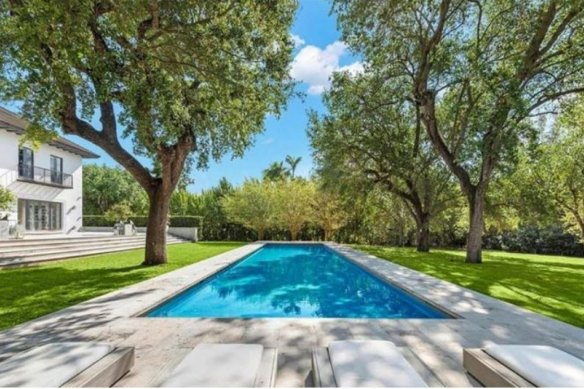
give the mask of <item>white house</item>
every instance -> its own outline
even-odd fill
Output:
[[[64,138],[59,138],[35,148],[20,144],[19,140],[28,124],[28,122],[0,106],[0,185],[8,188],[16,197],[17,201],[9,215],[11,225],[21,224],[27,233],[58,233],[69,234],[79,231],[82,225],[82,209],[83,205],[82,186],[82,158],[100,158],[96,154]]]

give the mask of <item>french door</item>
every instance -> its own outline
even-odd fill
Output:
[[[53,231],[62,229],[62,208],[60,203],[31,200],[19,199],[18,202],[18,213],[19,223],[25,226],[26,231]]]

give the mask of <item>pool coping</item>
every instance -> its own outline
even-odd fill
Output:
[[[206,319],[229,320],[235,319],[242,320],[251,320],[258,319],[267,320],[276,319],[280,320],[285,319],[320,320],[322,319],[355,320],[407,320],[411,319],[428,320],[454,320],[463,319],[463,316],[454,312],[422,295],[364,264],[344,253],[338,250],[337,245],[331,242],[295,241],[291,242],[285,241],[261,241],[253,251],[244,254],[239,258],[218,268],[213,272],[191,283],[186,285],[164,297],[150,306],[130,316],[151,319]],[[168,317],[150,316],[146,316],[151,312],[155,310],[185,292],[207,281],[211,278],[245,260],[267,245],[320,245],[332,251],[365,272],[376,278],[380,281],[409,294],[416,299],[436,310],[446,317],[430,318],[418,318],[402,317],[396,318],[390,317],[386,318],[368,317],[355,318],[351,317],[311,317],[307,316],[271,317],[205,317],[172,316]]]

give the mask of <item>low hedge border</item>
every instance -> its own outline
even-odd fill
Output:
[[[172,227],[187,227],[192,228],[194,227],[201,228],[203,224],[203,217],[199,216],[192,216],[183,215],[179,216],[171,216],[169,220]],[[87,227],[112,227],[118,221],[103,215],[83,215],[83,225]],[[132,216],[127,219],[130,220],[138,227],[147,227],[148,216]]]

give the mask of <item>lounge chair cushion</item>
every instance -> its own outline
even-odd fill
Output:
[[[199,344],[199,345],[184,358],[161,386],[168,387],[253,387],[261,360],[264,346],[255,344]]]
[[[55,343],[39,346],[15,355],[7,360],[0,363],[0,387],[60,387],[102,358],[113,351],[114,347],[106,344],[69,342]]]
[[[386,341],[366,340],[364,341],[340,341],[332,342],[328,348],[334,375],[337,386],[342,387],[426,387],[426,384],[393,343]]]
[[[535,385],[541,387],[572,387],[584,386],[584,361],[556,348],[548,346],[524,345],[492,345],[485,347],[485,352],[515,372]]]

